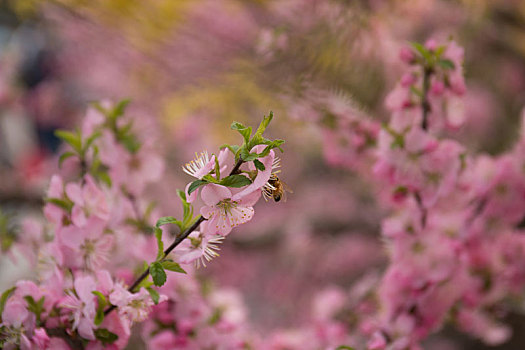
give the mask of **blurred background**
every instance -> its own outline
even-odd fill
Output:
[[[465,106],[468,123],[453,136],[461,139],[472,151],[496,154],[505,150],[518,135],[521,110],[525,104],[525,2],[518,0],[428,0],[370,1],[328,0],[5,0],[0,1],[0,241],[0,291],[21,277],[32,276],[21,258],[14,265],[5,253],[16,237],[18,221],[29,213],[40,215],[43,194],[56,165],[61,142],[52,134],[58,128],[76,128],[90,101],[132,99],[129,110],[144,139],[153,141],[168,163],[163,182],[151,187],[149,194],[167,216],[180,211],[174,194],[162,188],[182,188],[188,180],[180,167],[204,148],[213,153],[221,144],[239,142],[238,135],[228,128],[233,119],[253,126],[271,109],[276,116],[269,130],[270,137],[286,139],[282,161],[282,177],[294,191],[286,203],[258,203],[254,220],[233,233],[222,248],[220,257],[198,272],[212,283],[241,289],[253,324],[261,333],[280,327],[299,327],[310,318],[313,295],[324,288],[351,288],[357,281],[376,280],[388,260],[379,237],[379,223],[384,213],[370,188],[356,174],[344,156],[327,147],[326,129],[330,129],[332,110],[345,109],[366,119],[382,121],[388,117],[383,101],[403,72],[398,50],[411,41],[451,37],[465,48],[465,70],[468,89]],[[428,342],[428,349],[483,349],[481,343],[446,329]],[[514,338],[500,349],[518,349],[524,334],[516,327]],[[509,321],[523,328],[523,319],[513,315]]]

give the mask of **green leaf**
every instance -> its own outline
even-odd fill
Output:
[[[234,122],[231,124],[231,128],[232,130],[236,130],[243,136],[245,143],[245,144],[249,143],[252,131],[252,129],[251,127],[247,127],[242,124],[238,122]]]
[[[129,152],[133,154],[138,152],[141,146],[140,142],[134,134],[130,133],[127,134],[118,138],[119,140]]]
[[[162,229],[161,229],[157,226],[155,229],[155,234],[157,242],[158,250],[157,257],[156,259],[158,260],[162,258],[163,257],[164,245],[162,239]]]
[[[263,134],[266,129],[272,120],[273,118],[273,111],[270,111],[268,116],[264,116],[254,136],[254,138],[258,137],[262,137]]]
[[[340,345],[342,346],[338,346],[335,350],[354,350],[354,348],[346,345]]]
[[[220,179],[220,168],[219,164],[218,157],[215,156],[214,158],[215,160],[215,169],[214,167],[215,175],[216,179]]]
[[[183,207],[183,218],[182,222],[178,221],[176,225],[179,225],[180,230],[183,231],[189,226],[189,224],[193,219],[193,208],[191,204],[187,202],[185,192],[181,190],[177,190],[177,193],[181,200]]]
[[[240,156],[244,162],[247,162],[252,161],[258,158],[259,156],[259,154],[255,153],[250,153],[247,149],[247,148],[243,146],[240,150]]]
[[[16,286],[13,287],[8,289],[4,291],[0,297],[0,319],[5,307],[6,302],[16,289]]]
[[[82,150],[82,144],[81,137],[79,133],[74,133],[69,131],[63,130],[56,130],[54,133],[56,137],[60,138],[62,140],[67,143],[79,154],[81,154]]]
[[[204,180],[197,180],[193,182],[192,182],[189,187],[188,190],[188,194],[190,194],[199,188],[199,187],[204,185],[208,183],[208,181]]]
[[[115,107],[112,112],[112,116],[115,120],[116,119],[124,114],[126,108],[129,104],[132,101],[129,99],[124,99],[120,101],[119,101],[117,105]]]
[[[156,226],[157,228],[164,225],[168,224],[172,224],[177,222],[178,221],[175,217],[169,216],[165,216],[167,217],[162,217],[157,220]]]
[[[422,98],[423,96],[423,94],[421,90],[414,86],[410,86],[410,91],[417,96]]]
[[[103,322],[104,318],[104,310],[106,306],[107,305],[108,305],[106,297],[100,292],[98,291],[92,291],[92,295],[93,294],[98,297],[97,298],[98,302],[98,306],[96,311],[96,315],[94,321],[95,325],[99,325]]]
[[[232,187],[237,188],[245,186],[251,184],[251,180],[245,176],[240,174],[235,174],[237,175],[231,175],[221,180],[220,184],[227,187]]]
[[[431,62],[432,58],[432,53],[421,44],[416,42],[412,42],[411,44],[414,49],[421,54],[421,55],[426,61],[427,62]]]
[[[87,138],[84,146],[83,147],[83,152],[84,154],[87,150],[96,139],[101,136],[101,133],[97,131],[98,132],[94,132],[91,136]]]
[[[149,293],[155,305],[157,305],[159,301],[160,296],[158,292],[154,289],[150,287],[146,287],[146,289]]]
[[[270,141],[265,148],[258,156],[261,157],[267,156],[269,154],[270,150],[277,148],[282,152],[284,152],[283,151],[280,146],[281,145],[284,143],[284,140],[279,139],[275,139],[277,140]]]
[[[71,201],[57,198],[45,198],[44,200],[49,203],[51,203],[67,211],[71,211],[73,204]]]
[[[156,286],[163,286],[166,281],[167,276],[161,263],[159,262],[153,262],[150,266],[150,274],[152,277],[153,281]]]
[[[455,65],[454,62],[448,59],[442,59],[438,61],[438,64],[445,69],[451,69],[451,70],[455,69]]]
[[[257,159],[255,159],[254,162],[255,167],[259,170],[264,172],[265,168],[264,164]]]
[[[112,181],[107,171],[99,171],[94,174],[95,177],[104,183],[109,187],[113,186],[112,185]]]
[[[59,158],[59,163],[58,161],[59,167],[61,167],[63,162],[68,158],[76,155],[76,153],[69,151],[68,152],[64,152]]]
[[[42,296],[36,303],[32,296],[28,295],[27,295],[23,297],[26,300],[27,304],[27,309],[35,314],[37,319],[37,322],[40,322],[40,316],[44,309],[43,306],[45,300],[45,296]]]
[[[117,339],[118,341],[118,335],[109,331],[108,329],[103,328],[99,328],[94,330],[94,333],[97,340],[101,341],[104,345],[108,345],[114,343]]]
[[[163,266],[165,270],[182,273],[186,274],[186,271],[177,263],[173,261],[169,260],[164,260],[166,261],[162,261],[162,266]]]

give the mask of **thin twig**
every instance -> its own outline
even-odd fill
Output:
[[[423,70],[423,76],[422,99],[421,103],[422,105],[422,123],[421,125],[422,129],[426,131],[428,128],[428,115],[431,111],[431,107],[428,98],[428,93],[430,85],[430,77],[433,72],[431,68],[425,66]]]

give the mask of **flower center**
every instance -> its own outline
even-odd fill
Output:
[[[231,215],[231,210],[236,207],[237,207],[238,203],[235,201],[233,201],[229,198],[228,198],[219,202],[216,206],[222,210],[225,214],[230,215]]]

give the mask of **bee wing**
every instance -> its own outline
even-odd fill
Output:
[[[290,186],[288,184],[281,180],[282,181],[280,181],[283,186],[284,191],[282,192],[287,192],[294,193]]]

